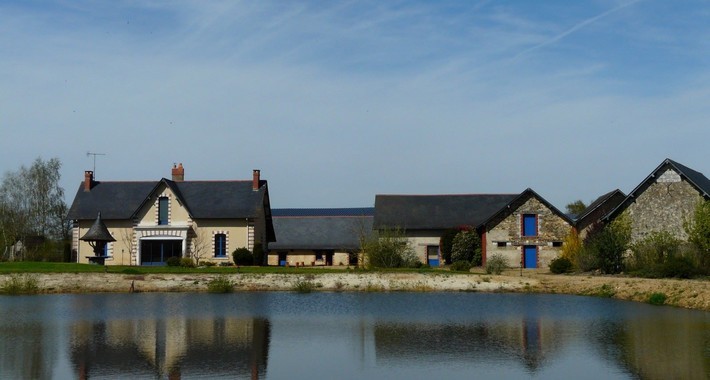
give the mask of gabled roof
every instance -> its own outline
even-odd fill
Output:
[[[267,192],[266,181],[261,181],[262,185],[258,191],[252,190],[252,181],[194,181],[174,182],[164,178],[159,181],[131,182],[94,182],[90,191],[84,191],[83,181],[80,185],[68,214],[68,219],[77,220],[95,219],[97,213],[101,211],[103,219],[131,219],[151,198],[163,183],[173,191],[180,202],[187,210],[192,218],[212,218],[216,219],[257,217],[264,204]]]
[[[646,177],[637,187],[633,189],[621,203],[607,214],[603,219],[609,219],[626,209],[633,202],[636,197],[647,189],[659,175],[669,169],[673,169],[706,199],[710,199],[710,180],[703,174],[673,160],[666,158],[663,162]]]
[[[373,223],[372,208],[351,208],[347,209],[272,209],[274,227],[277,237],[277,241],[269,244],[269,250],[337,250],[354,251],[360,248],[360,238],[371,236]],[[365,214],[361,211],[371,211]]]
[[[374,229],[391,228],[402,228],[408,230],[435,230],[452,228],[463,225],[477,226],[518,196],[514,194],[469,194],[467,195],[377,195],[375,201]]]
[[[501,220],[507,217],[525,203],[530,197],[534,197],[554,213],[571,225],[574,223],[571,218],[562,212],[530,188],[528,188],[518,195],[507,204],[500,208],[496,213],[492,215],[486,220],[481,222],[477,227],[481,228],[487,225],[496,224]]]
[[[594,201],[581,213],[575,218],[575,225],[579,228],[584,228],[588,225],[600,219],[610,211],[617,207],[627,196],[618,188],[599,197]]]

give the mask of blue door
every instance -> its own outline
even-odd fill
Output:
[[[524,260],[525,268],[537,268],[537,247],[535,246],[524,246]]]
[[[438,267],[440,263],[439,254],[439,246],[427,246],[427,264],[432,267]]]

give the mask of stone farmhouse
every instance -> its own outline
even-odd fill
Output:
[[[710,200],[710,180],[703,174],[670,159],[666,159],[655,169],[634,189],[627,195],[623,201],[609,212],[602,220],[608,222],[625,212],[629,216],[632,226],[632,242],[642,240],[651,233],[665,231],[669,232],[681,240],[686,240],[688,237],[683,224],[691,218],[699,201]]]
[[[267,182],[260,179],[260,171],[254,169],[251,180],[199,181],[184,181],[184,168],[181,164],[173,166],[171,179],[162,178],[156,181],[95,181],[91,171],[86,171],[68,213],[68,218],[72,223],[72,249],[77,262],[86,263],[94,259],[94,252],[87,242],[80,240],[95,221],[99,213],[114,241],[107,245],[99,261],[109,265],[163,265],[171,257],[194,257],[201,260],[219,263],[232,261],[230,253],[237,248],[244,247],[253,250],[255,245],[260,244],[264,247],[275,240]]]
[[[575,221],[575,228],[579,235],[580,239],[584,239],[591,228],[597,223],[602,223],[602,219],[610,212],[622,203],[626,199],[626,195],[621,190],[616,189],[601,196],[592,202],[583,212],[576,216]]]
[[[558,256],[562,243],[572,228],[573,221],[532,190],[528,189],[519,194],[422,195],[376,195],[374,227],[377,230],[402,228],[421,262],[437,267],[441,264],[440,239],[446,230],[463,226],[474,227],[481,237],[483,262],[492,254],[498,254],[504,257],[509,266],[517,267],[522,264],[524,268],[536,268],[548,265],[551,260]]]
[[[268,264],[283,266],[330,266],[357,265],[362,241],[370,237],[372,232],[374,208],[331,208],[327,209],[272,209],[274,229],[277,237],[276,241],[269,244]]]

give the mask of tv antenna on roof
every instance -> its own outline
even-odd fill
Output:
[[[93,169],[94,177],[96,177],[96,156],[104,156],[107,154],[101,153],[87,152],[86,155],[89,156],[93,156]]]

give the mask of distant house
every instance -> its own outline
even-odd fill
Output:
[[[260,170],[254,170],[251,181],[184,181],[184,167],[180,165],[172,168],[172,179],[163,178],[156,181],[95,181],[91,171],[86,171],[68,213],[68,219],[72,221],[72,247],[79,263],[86,263],[94,253],[88,243],[80,240],[97,217],[99,211],[110,233],[116,241],[108,244],[104,253],[106,265],[162,265],[171,257],[189,257],[218,263],[231,261],[231,252],[238,248],[245,247],[251,250],[260,243],[265,249],[269,242],[275,241],[267,182],[260,179]]]
[[[367,238],[371,235],[372,231],[374,208],[332,208],[328,209],[273,209],[273,223],[277,241],[269,245],[268,265],[291,266],[302,265],[309,266],[329,266],[356,265],[361,248],[362,239]]]
[[[572,220],[531,189],[526,189],[483,222],[478,225],[478,230],[481,236],[483,263],[494,254],[502,256],[510,267],[536,268],[547,267],[551,260],[559,256],[564,240],[572,229]]]
[[[710,180],[703,174],[670,159],[666,159],[655,169],[616,207],[605,216],[606,221],[612,221],[624,212],[629,216],[632,226],[632,241],[638,241],[643,239],[651,233],[665,231],[669,232],[681,240],[686,240],[688,236],[684,228],[684,223],[691,218],[698,202],[710,199]]]
[[[516,198],[516,194],[465,194],[461,195],[376,195],[374,230],[395,229],[402,229],[408,238],[419,260],[432,266],[444,265],[440,252],[440,239],[446,230],[462,226],[476,227],[492,216],[511,201]]]
[[[599,197],[594,201],[581,213],[575,218],[574,225],[581,239],[585,238],[589,229],[593,227],[596,223],[602,223],[605,216],[619,205],[626,199],[626,195],[618,189],[616,189]]]

